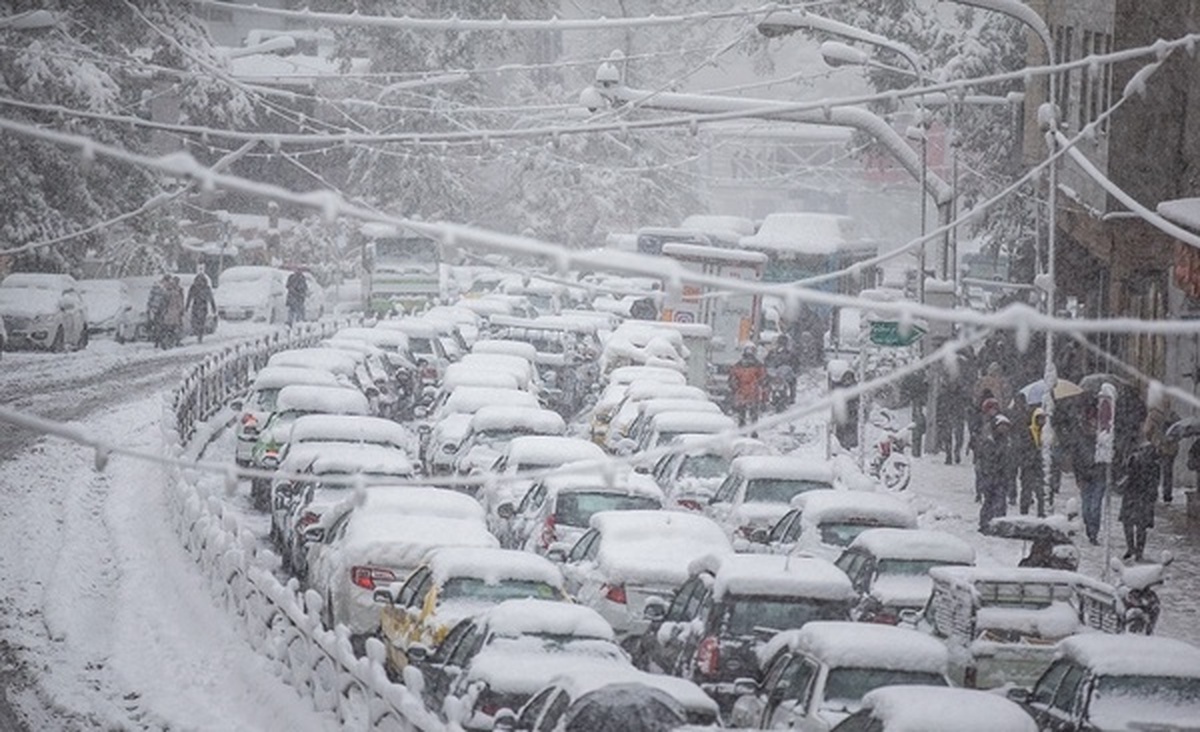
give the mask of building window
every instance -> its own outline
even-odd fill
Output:
[[[1060,117],[1059,123],[1067,123],[1068,128],[1075,127],[1070,123],[1075,119],[1070,104],[1072,100],[1071,87],[1075,74],[1070,71],[1060,71],[1055,74],[1055,80],[1057,85],[1054,102],[1057,106]],[[1062,64],[1071,60],[1073,56],[1074,44],[1074,28],[1070,26],[1057,26],[1054,30],[1054,64]]]

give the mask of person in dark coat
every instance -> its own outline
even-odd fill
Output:
[[[990,421],[989,426],[979,434],[976,447],[977,475],[982,500],[980,509],[979,532],[988,533],[991,519],[1006,514],[1007,485],[1006,478],[1011,469],[1011,421],[1002,414],[996,414]]]
[[[210,281],[204,271],[200,270],[196,275],[189,287],[185,304],[185,311],[189,312],[192,331],[197,335],[198,343],[203,342],[203,337],[207,329],[208,313],[217,311]]]
[[[1159,457],[1156,446],[1148,441],[1144,441],[1128,458],[1126,476],[1123,485],[1123,494],[1118,519],[1123,525],[1127,549],[1124,555],[1125,559],[1133,558],[1139,562],[1143,559],[1147,530],[1154,526],[1154,510],[1157,499],[1160,472]]]
[[[938,431],[937,440],[938,448],[945,451],[945,464],[960,463],[964,445],[966,420],[969,395],[965,379],[969,378],[966,373],[965,359],[960,356],[957,373],[953,374],[940,366],[937,372],[939,381],[937,425]]]
[[[1042,409],[1038,407],[1031,410],[1029,422],[1025,429],[1017,431],[1014,443],[1014,450],[1019,474],[1019,485],[1020,489],[1019,508],[1021,514],[1028,514],[1036,500],[1037,517],[1045,517],[1044,465],[1042,450],[1043,441],[1042,433],[1045,423],[1045,417]]]

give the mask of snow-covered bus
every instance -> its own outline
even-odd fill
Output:
[[[396,311],[413,312],[436,303],[443,290],[442,246],[438,240],[412,231],[381,223],[367,222],[359,228],[363,239],[362,252],[364,310],[369,313],[384,314]]]
[[[877,255],[878,243],[859,236],[853,218],[845,215],[811,212],[769,213],[755,234],[740,238],[741,248],[763,253],[768,257],[762,280],[771,283],[787,283],[839,271]],[[863,288],[874,286],[875,271],[869,269],[813,285],[817,289],[854,295]]]

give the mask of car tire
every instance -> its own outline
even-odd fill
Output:
[[[56,334],[50,348],[54,353],[61,353],[65,351],[65,337],[63,329],[60,325],[56,332]]]

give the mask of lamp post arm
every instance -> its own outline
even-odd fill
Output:
[[[620,85],[597,90],[613,103],[635,103],[642,108],[702,114],[746,112],[746,117],[853,128],[869,134],[888,150],[895,160],[918,182],[923,178],[921,156],[886,120],[868,110],[852,106],[834,106],[821,110],[796,110],[776,101],[751,98],[657,92],[635,89]],[[924,178],[925,192],[941,210],[953,197],[952,187],[933,171],[926,171]]]
[[[769,13],[758,26],[760,31],[769,36],[793,32],[797,30],[817,30],[891,50],[904,57],[908,63],[912,65],[923,84],[925,72],[921,57],[912,47],[884,36],[835,20],[804,11],[780,11]]]

